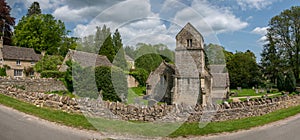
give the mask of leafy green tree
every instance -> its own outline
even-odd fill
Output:
[[[279,91],[281,91],[285,90],[285,78],[282,72],[280,72],[278,73],[277,82],[277,87]]]
[[[115,55],[115,51],[113,47],[113,43],[112,40],[111,35],[109,35],[104,42],[99,51],[99,55],[103,55],[107,56],[107,57],[111,63],[112,62],[113,62]]]
[[[281,64],[280,55],[276,48],[275,43],[270,35],[271,34],[267,34],[267,39],[268,37],[269,43],[265,45],[264,46],[263,51],[261,54],[262,58],[261,59],[261,65],[263,68],[263,72],[266,77],[271,80],[272,83],[275,83],[277,77],[280,78],[278,74],[280,70],[281,71],[282,71]]]
[[[135,57],[135,51],[134,47],[130,46],[126,46],[124,49],[124,50],[126,54],[127,55],[131,57],[133,60]]]
[[[27,16],[38,15],[42,14],[39,3],[37,2],[33,2],[32,4],[28,9]]]
[[[276,46],[277,51],[280,53],[280,57],[284,59],[286,66],[287,69],[292,69],[297,80],[299,78],[298,74],[299,76],[300,58],[299,56],[300,52],[300,6],[294,6],[289,9],[283,11],[278,15],[274,16],[269,22],[268,34],[267,38],[268,37],[267,41],[272,45],[268,46],[271,47]],[[275,65],[276,65],[277,62],[274,63],[276,64],[272,64],[271,67]]]
[[[141,86],[146,86],[146,82],[149,75],[149,72],[144,69],[138,68],[134,70],[129,73],[131,75],[138,81],[140,87]]]
[[[156,69],[162,62],[163,60],[161,56],[157,54],[146,54],[140,57],[135,60],[135,66],[138,68],[144,69],[149,73],[150,73]]]
[[[54,55],[45,55],[40,61],[36,63],[34,67],[35,71],[39,72],[39,73],[43,71],[49,70],[56,71],[58,70],[57,66],[62,64],[62,62],[64,58],[62,56]]]
[[[291,93],[295,91],[296,87],[296,81],[293,71],[288,71],[288,72],[285,79],[285,87],[286,91],[290,92]]]
[[[10,15],[11,8],[7,3],[5,0],[0,0],[0,12],[1,10],[0,19],[0,34],[2,38],[3,36],[3,44],[7,45],[11,45],[12,41],[12,28],[15,24],[15,18]]]
[[[116,55],[115,55],[113,63],[114,65],[119,67],[123,69],[127,69],[127,63],[125,57],[125,50],[124,52],[122,41],[121,36],[118,30],[119,29],[117,29],[114,34],[112,39],[114,50]]]
[[[258,86],[261,82],[261,73],[259,68],[256,62],[255,54],[248,50],[249,51],[243,52],[237,52],[234,54],[233,55],[227,63],[227,67],[229,74],[230,80],[230,84],[231,88],[242,87],[246,88],[250,88],[254,86]]]
[[[65,26],[63,22],[59,20],[56,20],[52,15],[48,14],[45,15],[43,14],[39,15],[31,16],[24,16],[19,22],[15,28],[14,33],[13,40],[14,44],[20,46],[30,48],[34,48],[35,51],[38,52],[46,51],[46,53],[51,55],[54,54],[58,54],[59,48],[61,46],[63,37],[66,37],[67,33]]]
[[[205,52],[207,56],[208,62],[210,64],[226,64],[226,61],[224,53],[225,49],[221,46],[213,44],[208,44],[210,45],[205,45],[204,50],[205,48]]]

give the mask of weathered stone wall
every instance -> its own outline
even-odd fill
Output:
[[[0,85],[5,86],[11,86],[24,87],[26,91],[39,92],[56,91],[60,91],[67,90],[63,83],[61,81],[54,79],[48,79],[42,78],[34,79],[28,78],[24,79],[18,78],[13,79],[11,78],[5,78],[1,77],[0,80]]]
[[[208,106],[204,107],[200,106],[193,107],[186,105],[168,105],[164,104],[160,105],[155,105],[150,107],[142,106],[126,105],[122,103],[109,102],[93,99],[83,98],[79,99],[71,98],[67,96],[61,96],[53,94],[46,94],[39,92],[30,92],[15,88],[11,86],[0,85],[0,93],[31,103],[39,107],[48,107],[65,111],[78,113],[82,112],[87,115],[97,117],[102,117],[112,119],[132,120],[143,121],[155,121],[176,122],[181,121],[198,122],[199,120],[203,120],[203,117],[210,118],[211,121],[223,121],[263,115],[277,110],[294,106],[300,105],[300,96],[297,95],[264,99],[254,100],[244,102],[230,103],[229,106],[222,104],[223,105]]]

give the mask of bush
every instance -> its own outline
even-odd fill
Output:
[[[286,76],[285,83],[285,88],[287,89],[284,89],[290,93],[294,92],[296,88],[296,80],[293,72],[291,71],[289,71]]]
[[[6,68],[0,68],[0,76],[7,76],[6,73]]]
[[[285,79],[283,73],[278,73],[277,82],[277,87],[279,91],[281,91],[285,90]]]
[[[95,68],[95,75],[97,87],[99,91],[101,91],[103,98],[103,100],[116,101],[124,101],[127,97],[127,90],[128,92],[127,83],[127,79],[124,73],[121,69],[113,67],[100,66]]]
[[[41,77],[44,78],[61,78],[65,77],[65,72],[55,71],[47,70],[49,71],[45,71],[41,72]]]
[[[147,71],[143,69],[139,68],[135,70],[130,72],[129,74],[133,76],[139,83],[139,86],[146,86],[146,82],[149,75],[148,71]]]

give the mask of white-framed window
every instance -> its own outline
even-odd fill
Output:
[[[4,63],[3,62],[3,59],[0,59],[0,64]]]
[[[34,76],[34,71],[30,71],[29,74],[30,76]]]
[[[21,65],[21,61],[20,60],[16,60],[16,65]]]
[[[33,61],[31,61],[31,65],[34,65],[36,63]]]
[[[187,39],[187,47],[192,47],[192,39]]]
[[[23,70],[19,69],[15,69],[14,72],[14,77],[22,77],[23,75]]]

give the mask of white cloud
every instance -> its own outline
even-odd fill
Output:
[[[221,8],[210,4],[208,1],[204,0],[198,1],[200,0],[194,0],[192,4],[192,7],[188,7],[178,12],[177,13],[174,19],[174,22],[179,24],[182,25],[186,24],[186,22],[190,22],[202,33],[207,35],[211,34],[236,31],[244,28],[249,25],[248,24],[248,23],[242,21],[233,14],[229,9],[230,8]]]
[[[270,5],[277,0],[237,0],[238,5],[241,6],[242,9],[245,10],[248,8],[262,10],[264,8],[265,8]]]
[[[266,35],[267,33],[267,31],[268,27],[257,27],[250,32],[253,33],[261,35]]]

